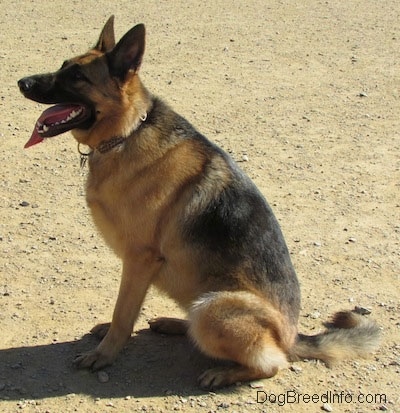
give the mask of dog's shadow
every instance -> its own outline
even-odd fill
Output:
[[[113,365],[104,369],[105,374],[94,373],[87,370],[78,370],[73,367],[73,360],[76,354],[89,350],[97,344],[96,338],[88,334],[78,341],[28,347],[23,347],[0,350],[0,398],[11,400],[48,398],[77,393],[103,398],[112,397],[149,397],[173,394],[186,395],[199,395],[205,393],[197,386],[197,378],[205,369],[215,366],[215,362],[205,357],[183,336],[164,336],[148,330],[141,330],[132,337]]]

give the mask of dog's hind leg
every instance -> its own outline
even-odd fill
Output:
[[[204,388],[213,389],[238,382],[271,377],[275,375],[279,369],[287,366],[286,348],[295,337],[294,329],[288,328],[281,313],[272,306],[268,301],[253,293],[244,291],[235,292],[214,292],[203,295],[192,307],[189,314],[189,334],[201,350],[206,354],[214,358],[233,361],[235,365],[227,367],[219,367],[208,370],[199,377],[200,385]]]

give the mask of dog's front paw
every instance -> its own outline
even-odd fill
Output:
[[[97,349],[81,354],[78,354],[75,358],[73,362],[74,366],[80,369],[88,368],[94,371],[98,370],[104,367],[113,363],[115,357],[103,353]]]

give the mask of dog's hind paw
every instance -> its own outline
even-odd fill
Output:
[[[235,382],[231,379],[230,371],[231,369],[224,367],[218,367],[207,370],[199,376],[198,381],[201,388],[211,390],[230,385]]]
[[[91,334],[95,335],[99,340],[103,339],[106,335],[111,325],[111,323],[101,323],[103,324],[98,324],[95,326],[90,330]]]
[[[176,318],[161,317],[159,318],[155,318],[148,321],[151,330],[161,334],[178,335],[183,335],[187,333],[188,327],[188,321]]]
[[[267,373],[244,366],[237,365],[230,367],[217,367],[206,370],[204,373],[200,375],[198,382],[201,388],[211,390],[242,382],[244,382],[271,377],[279,370],[277,368],[273,368],[270,373]]]

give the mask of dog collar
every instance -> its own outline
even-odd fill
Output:
[[[105,154],[116,147],[123,144],[127,138],[125,137],[114,137],[107,140],[102,141],[97,147],[89,152],[85,153],[80,150],[80,143],[78,143],[78,152],[80,155],[80,166],[82,169],[85,165],[89,156],[95,151],[97,151],[101,154]],[[140,116],[140,122],[136,125],[134,129],[128,136],[129,138],[132,134],[138,130],[142,123],[146,121],[147,117],[147,111],[144,115]]]
[[[120,145],[125,142],[126,138],[122,137],[115,137],[108,140],[103,141],[98,145],[96,149],[99,153],[104,154],[108,152],[114,148]]]

